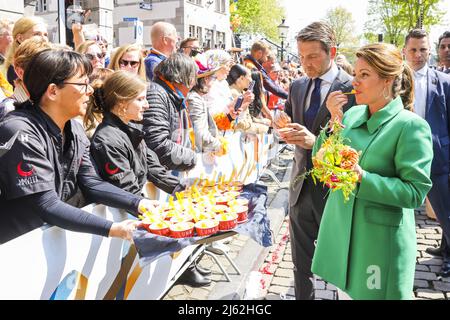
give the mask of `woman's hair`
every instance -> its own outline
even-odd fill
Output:
[[[163,61],[155,68],[154,72],[156,76],[161,76],[166,80],[172,83],[177,83],[182,84],[189,88],[195,83],[196,79],[197,69],[198,69],[197,65],[192,58],[185,55],[181,53],[174,53],[167,58]]]
[[[414,79],[413,74],[409,66],[405,63],[403,61],[401,53],[394,45],[382,43],[376,43],[367,45],[359,49],[356,54],[357,57],[365,60],[375,71],[381,78],[388,79],[393,78],[394,80],[391,90],[394,98],[400,95],[405,109],[413,111],[414,93]]]
[[[264,94],[263,91],[263,84],[261,80],[261,75],[259,71],[252,71],[251,76],[253,81],[255,81],[255,85],[253,91],[255,97],[252,103],[250,104],[249,109],[250,113],[253,117],[257,117],[260,115],[263,105],[262,95]]]
[[[201,78],[197,78],[197,79],[195,86],[191,89],[196,92],[202,94],[207,94],[209,90],[209,89],[206,85],[206,80],[209,78],[207,77],[203,77]]]
[[[84,128],[88,132],[96,127],[99,122],[101,122],[102,116],[102,111],[97,109],[95,105],[93,100],[93,96],[91,94],[89,103],[83,121]],[[95,68],[89,78],[90,83],[91,87],[95,90],[97,88],[101,87],[106,79],[114,73],[114,71],[110,69],[104,68]]]
[[[35,16],[26,16],[28,17],[23,17],[16,21],[14,25],[12,33],[13,41],[9,50],[5,65],[6,71],[12,63],[14,54],[16,50],[20,44],[17,40],[17,36],[20,34],[23,34],[27,32],[35,26],[40,24],[47,25],[42,18]]]
[[[33,104],[39,104],[42,97],[50,84],[54,84],[60,87],[64,86],[64,81],[71,78],[79,73],[89,76],[92,72],[92,68],[91,64],[87,58],[77,52],[62,50],[45,50],[33,56],[25,71],[23,81],[30,95],[30,99]]]
[[[40,37],[33,37],[26,40],[21,43],[16,50],[13,57],[13,65],[20,68],[24,70],[26,69],[33,56],[45,50],[52,49],[53,45],[49,42]]]
[[[236,83],[236,81],[242,76],[246,76],[249,71],[246,67],[240,64],[236,64],[231,67],[231,68],[226,80],[230,86]]]
[[[130,45],[125,45],[120,47],[116,49],[111,58],[108,68],[116,71],[121,69],[120,68],[120,63],[119,65],[120,60],[123,56],[126,53],[134,51],[138,52],[139,60],[140,64],[138,70],[138,75],[144,80],[146,79],[145,66],[144,62],[144,58],[142,54],[142,48],[140,45],[136,44],[128,44]]]
[[[97,42],[92,40],[88,40],[81,43],[75,50],[77,52],[81,54],[85,54],[90,46],[95,45],[93,44],[97,45]]]
[[[136,98],[142,91],[146,89],[147,85],[145,81],[131,73],[126,71],[119,70],[108,76],[104,82],[99,81],[94,87],[94,92],[91,97],[92,109],[93,112],[101,112],[99,113],[111,112],[115,106],[122,102],[127,102]]]

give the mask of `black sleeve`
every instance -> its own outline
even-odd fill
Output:
[[[42,220],[48,223],[68,230],[99,235],[108,237],[113,222],[91,214],[67,204],[61,201],[54,190],[49,191],[41,192],[24,197],[23,196],[23,201],[27,203],[27,207],[34,208],[36,213],[40,216]]]
[[[183,190],[185,186],[181,184],[179,178],[174,176],[164,167],[160,163],[157,156],[153,151],[146,147],[147,151],[147,160],[148,168],[147,179],[156,185],[160,189],[169,194],[173,194],[175,190],[176,192]]]
[[[80,167],[77,177],[79,186],[84,196],[89,200],[87,201],[98,203],[117,208],[124,209],[136,216],[138,215],[138,207],[139,203],[143,198],[125,191],[103,180],[98,174],[93,165],[89,149],[89,145],[87,145]]]
[[[278,85],[269,78],[268,75],[263,72],[262,71],[263,79],[263,85],[266,90],[279,97],[283,99],[287,99],[288,97],[288,95],[285,90]]]

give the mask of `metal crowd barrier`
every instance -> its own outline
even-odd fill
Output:
[[[204,244],[190,246],[175,254],[163,257],[142,268],[139,263],[135,247],[127,241],[65,230],[54,226],[44,226],[10,241],[0,246],[0,299],[33,299],[77,300],[90,299],[94,300],[111,299],[160,299],[193,260],[203,252]],[[227,133],[225,137],[230,141],[230,151],[228,155],[215,159],[212,163],[200,154],[198,165],[187,174],[186,178],[194,179],[200,177],[212,179],[224,175],[229,178],[234,168],[238,174],[238,178],[245,183],[256,182],[271,156],[272,135],[247,135],[239,133]],[[123,211],[100,205],[90,205],[82,209],[114,221],[120,221],[131,217]],[[150,185],[145,191],[151,198],[165,201],[168,195]]]

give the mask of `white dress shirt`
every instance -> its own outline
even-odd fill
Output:
[[[339,72],[338,68],[334,62],[332,62],[331,68],[324,74],[318,78],[322,78],[321,87],[321,105],[322,105],[330,89],[332,84],[335,80]],[[311,95],[314,88],[314,83],[309,89],[309,90],[306,101],[305,110],[309,109]]]
[[[424,67],[414,72],[414,98],[415,96],[414,103],[414,112],[425,120],[426,110],[427,88],[428,63]]]

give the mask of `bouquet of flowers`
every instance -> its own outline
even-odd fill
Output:
[[[315,184],[319,181],[324,184],[333,191],[342,190],[345,201],[348,201],[350,196],[355,188],[358,181],[358,175],[353,169],[358,164],[360,153],[344,143],[345,139],[342,135],[343,125],[337,121],[331,123],[331,136],[325,137],[325,128],[321,133],[321,137],[325,140],[321,147],[312,158],[313,168],[306,175],[310,174]]]

